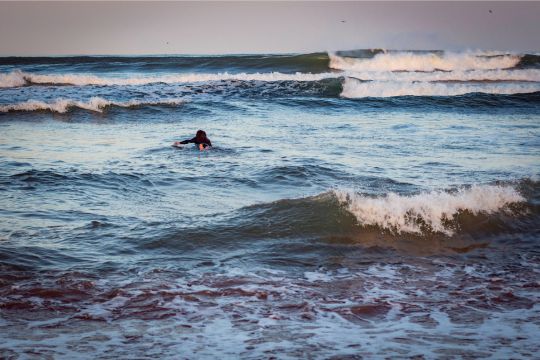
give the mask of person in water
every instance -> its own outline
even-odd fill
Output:
[[[196,136],[191,139],[189,139],[173,143],[176,145],[182,144],[182,145],[190,143],[195,143],[200,150],[213,146],[210,140],[207,136],[205,131],[201,130],[197,130]]]

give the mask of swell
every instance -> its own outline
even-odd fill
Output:
[[[462,251],[473,249],[478,241],[491,242],[498,234],[519,233],[534,236],[540,222],[540,210],[537,203],[531,197],[538,196],[539,184],[526,180],[518,184],[478,185],[446,190],[422,192],[411,195],[402,195],[391,193],[374,196],[363,195],[352,191],[334,190],[314,196],[297,199],[285,199],[270,203],[248,206],[221,220],[216,219],[206,226],[180,229],[171,228],[166,236],[164,231],[156,238],[147,238],[137,245],[143,248],[167,251],[172,248],[192,249],[217,248],[230,245],[239,246],[241,242],[270,241],[280,247],[292,241],[306,242],[319,241],[350,245],[355,244],[402,249],[405,243],[410,251],[422,252],[429,248],[433,251],[440,251],[441,246],[447,250]]]
[[[86,186],[114,190],[126,190],[128,189],[141,191],[147,188],[152,188],[153,184],[144,174],[135,172],[127,173],[115,172],[111,171],[103,173],[58,172],[47,170],[39,170],[33,169],[9,175],[4,175],[0,176],[0,183],[6,187],[20,186],[24,187],[33,186],[31,187],[44,186],[57,188],[63,186],[73,186],[82,187]]]
[[[315,235],[330,235],[374,228],[393,235],[410,234],[425,236],[437,233],[449,237],[461,233],[464,227],[480,230],[491,220],[498,222],[498,230],[508,230],[519,226],[520,216],[527,213],[539,220],[540,188],[538,182],[527,180],[511,183],[474,185],[435,191],[417,191],[411,194],[402,194],[392,191],[395,187],[390,179],[386,179],[378,195],[369,195],[345,189],[335,189],[313,196],[296,199],[284,199],[270,203],[248,206],[232,214],[235,219],[226,218],[221,226],[219,221],[208,229],[209,233],[224,233],[216,229],[225,224],[233,224],[234,238],[243,238],[248,233],[252,236],[263,236],[269,231],[274,236],[281,237]],[[30,170],[0,177],[0,183],[6,186],[52,186],[57,188],[64,185],[97,187],[118,191],[127,189],[150,190],[154,186],[147,174],[107,172],[102,174],[90,173],[60,173],[51,171]],[[294,167],[285,169],[277,168],[275,181],[282,177],[299,179],[308,176],[309,171],[327,169],[323,167],[300,169]]]
[[[41,65],[86,67],[90,69],[123,70],[129,69],[145,71],[154,70],[197,70],[244,69],[295,72],[324,72],[331,68],[343,70],[348,69],[358,70],[395,71],[430,71],[441,70],[445,71],[460,70],[506,68],[538,68],[540,64],[540,56],[536,54],[517,54],[498,52],[475,51],[463,52],[428,51],[369,49],[361,49],[331,53],[287,54],[200,56],[77,56],[55,57],[0,57],[0,65],[9,66],[24,66]]]
[[[239,108],[233,107],[225,100],[237,98],[257,100],[271,98],[277,103],[284,106],[303,107],[308,108],[312,111],[342,110],[346,108],[353,108],[359,111],[364,110],[378,110],[385,111],[408,108],[421,109],[425,111],[454,111],[462,109],[477,112],[495,111],[499,114],[503,111],[509,111],[513,113],[536,113],[540,104],[540,92],[516,94],[504,94],[470,93],[454,96],[404,96],[372,97],[375,93],[356,93],[351,95],[351,101],[344,95],[339,81],[338,82],[317,83],[313,86],[302,86],[287,84],[283,85],[277,84],[261,93],[261,88],[255,85],[241,89],[214,88],[215,92],[224,97],[223,102],[212,99],[199,98],[195,95],[185,95],[181,98],[154,100],[142,100],[114,101],[97,97],[85,101],[66,98],[62,98],[50,101],[32,100],[11,104],[0,105],[0,114],[48,112],[63,114],[72,112],[77,109],[100,113],[105,113],[109,109],[117,108],[128,111],[132,109],[140,110],[157,107],[168,108],[176,112],[181,105],[183,113],[206,114],[212,109],[223,109],[237,111],[243,111]],[[343,100],[339,100],[340,94]]]
[[[61,211],[31,213],[35,216],[87,222],[87,226],[79,228],[53,229],[43,232],[40,236],[65,238],[64,245],[68,243],[78,249],[92,243],[97,251],[78,253],[72,250],[60,252],[48,246],[31,248],[32,254],[39,254],[39,259],[28,257],[29,247],[17,245],[1,258],[0,264],[32,264],[41,268],[44,257],[52,265],[79,266],[86,268],[121,267],[125,254],[143,254],[152,258],[157,254],[191,263],[198,257],[226,259],[223,254],[231,249],[234,254],[242,253],[242,261],[275,261],[280,257],[290,265],[307,257],[327,256],[330,248],[371,247],[423,254],[462,253],[505,239],[527,242],[538,238],[540,221],[540,189],[537,182],[525,180],[518,183],[479,185],[436,191],[427,191],[406,195],[388,192],[377,195],[366,195],[351,191],[336,189],[305,198],[287,199],[244,207],[230,213],[193,218],[186,222],[173,219],[159,222],[109,217],[90,213],[86,214]],[[140,174],[81,174],[74,176],[33,171],[20,174],[11,178],[11,182],[21,181],[30,185],[44,183],[55,188],[74,183],[79,189],[83,186],[101,186],[114,191],[115,197],[121,190],[127,197],[151,187]],[[23,210],[14,215],[23,217],[27,215]],[[245,254],[252,254],[245,260]]]
[[[234,55],[212,56],[80,56],[58,57],[0,57],[0,65],[17,66],[42,64],[54,66],[73,66],[91,69],[124,70],[128,69],[141,71],[162,70],[217,70],[234,68],[240,70],[269,70],[273,71],[277,69],[288,72],[323,72],[328,70],[329,57],[327,53],[308,53],[310,54],[258,55]]]

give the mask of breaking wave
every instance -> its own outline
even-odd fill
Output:
[[[169,84],[180,83],[194,83],[216,81],[227,81],[231,80],[244,81],[262,81],[266,82],[287,81],[318,81],[329,78],[336,78],[341,75],[334,73],[321,73],[317,74],[307,73],[301,73],[287,74],[278,72],[262,73],[244,73],[234,74],[225,72],[212,74],[197,73],[168,75],[149,77],[138,76],[132,77],[102,77],[93,75],[73,74],[62,74],[58,75],[48,74],[38,74],[25,72],[18,70],[5,74],[0,74],[0,88],[18,87],[32,85],[67,85],[84,86],[88,85],[109,86],[113,86],[144,85],[156,83],[165,83]]]
[[[333,69],[359,71],[421,71],[425,72],[440,71],[488,70],[499,69],[509,69],[517,66],[523,56],[510,54],[501,54],[479,53],[469,52],[465,53],[413,52],[383,52],[375,55],[371,58],[360,58],[344,57],[333,54],[329,54],[330,60],[329,67]]]
[[[35,85],[64,85],[85,86],[89,85],[106,86],[127,86],[132,85],[136,86],[159,83],[171,84],[180,83],[196,83],[216,81],[256,81],[269,82],[288,81],[311,82],[348,76],[362,80],[381,81],[411,81],[434,82],[498,81],[540,82],[540,69],[525,69],[523,70],[480,70],[424,73],[398,72],[385,72],[367,71],[335,73],[328,72],[319,74],[305,73],[286,74],[277,72],[265,73],[249,73],[231,74],[226,72],[214,74],[187,74],[167,75],[150,77],[144,76],[122,77],[103,77],[94,75],[76,74],[37,74],[16,70],[6,74],[0,74],[0,88],[8,88]]]
[[[470,82],[425,82],[403,81],[361,81],[354,78],[346,78],[343,84],[343,89],[341,96],[347,98],[382,97],[411,96],[454,96],[472,93],[501,94],[521,94],[534,93],[540,91],[540,83],[532,82],[482,82],[478,83]]]
[[[510,204],[527,201],[513,186],[482,185],[474,185],[469,188],[462,188],[453,192],[435,191],[409,196],[392,193],[379,197],[370,197],[350,191],[334,190],[334,194],[350,213],[354,215],[359,223],[364,226],[369,225],[376,226],[395,233],[424,233],[426,229],[433,232],[438,232],[451,236],[454,232],[453,226],[457,226],[453,222],[460,213],[467,212],[474,215],[483,214],[492,214],[502,210]]]
[[[180,105],[186,101],[179,99],[162,99],[154,101],[143,101],[133,100],[121,102],[108,100],[100,97],[91,97],[88,101],[84,101],[69,99],[57,99],[52,102],[47,102],[36,100],[30,100],[16,104],[0,105],[0,112],[33,111],[49,111],[59,113],[65,113],[74,108],[78,108],[98,112],[102,112],[105,108],[113,106],[128,108],[146,105]]]
[[[498,69],[496,70],[478,70],[443,72],[378,72],[374,71],[346,72],[348,76],[361,80],[368,81],[406,81],[411,82],[415,81],[430,82],[499,82],[540,82],[540,70],[536,69],[522,69],[504,70]]]
[[[237,244],[240,239],[279,239],[308,238],[331,239],[335,242],[348,241],[364,243],[374,237],[380,237],[379,246],[391,245],[385,241],[390,241],[398,245],[404,239],[449,239],[448,246],[453,246],[456,235],[483,238],[483,234],[522,231],[529,232],[532,225],[538,222],[538,207],[529,201],[529,194],[519,185],[475,185],[457,189],[421,192],[413,195],[398,194],[393,192],[376,195],[367,195],[347,190],[336,189],[313,196],[303,198],[287,199],[244,207],[233,213],[227,220],[199,227],[177,229],[169,240],[159,239],[159,246],[179,248],[187,244],[178,242],[178,238],[195,240],[199,247],[203,241],[211,244],[231,242]],[[533,193],[537,193],[537,184],[533,184]],[[418,246],[425,247],[425,242],[419,242]],[[157,245],[153,242],[142,246]]]
[[[376,50],[340,51],[334,54],[274,55],[207,57],[132,57],[0,58],[0,62],[9,65],[11,72],[0,73],[0,88],[6,89],[0,112],[46,110],[65,113],[71,107],[100,111],[107,106],[133,107],[139,104],[140,94],[154,99],[165,98],[147,104],[177,104],[177,100],[168,99],[203,95],[255,97],[270,97],[363,98],[367,97],[380,98],[404,96],[457,96],[474,93],[501,95],[540,93],[540,57],[536,55],[488,52],[396,51]],[[48,98],[59,98],[52,103],[42,98],[39,86],[50,86],[56,94]],[[99,96],[87,102],[69,99],[80,97],[73,92],[86,91],[88,96]],[[126,90],[133,91],[139,100],[126,101]],[[112,98],[110,94],[121,91],[122,99]],[[13,94],[22,103],[15,104]],[[117,64],[125,71],[115,71]],[[33,65],[45,63],[37,70]],[[130,88],[115,89],[116,85]],[[111,100],[103,100],[100,96],[106,96]],[[72,86],[88,87],[83,90]],[[78,66],[76,59],[83,61]]]

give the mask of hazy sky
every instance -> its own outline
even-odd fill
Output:
[[[301,52],[364,48],[411,49],[474,49],[526,51],[540,51],[540,2],[165,2],[70,2],[0,2],[0,55],[127,54],[199,54]]]

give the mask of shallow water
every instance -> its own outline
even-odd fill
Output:
[[[7,358],[74,358],[88,354],[100,358],[214,358],[220,356],[250,358],[358,358],[362,357],[425,358],[534,358],[538,352],[540,267],[539,236],[540,103],[537,65],[513,54],[488,63],[479,55],[440,55],[432,64],[453,68],[445,72],[417,67],[426,62],[421,53],[406,73],[391,71],[406,55],[388,55],[385,62],[364,52],[359,59],[346,59],[341,69],[325,54],[279,57],[8,59],[0,60],[0,332],[0,355]],[[170,144],[192,136],[198,128],[205,129],[215,148],[201,152],[190,146],[178,150]],[[455,96],[456,87],[432,83],[442,76],[468,82],[481,74],[499,80],[466,84],[482,91]],[[351,81],[369,74],[374,87],[351,88]],[[392,96],[403,88],[422,91],[408,96]],[[478,67],[473,69],[455,68],[464,62]],[[411,77],[422,86],[405,87]],[[381,88],[392,91],[379,98]]]

